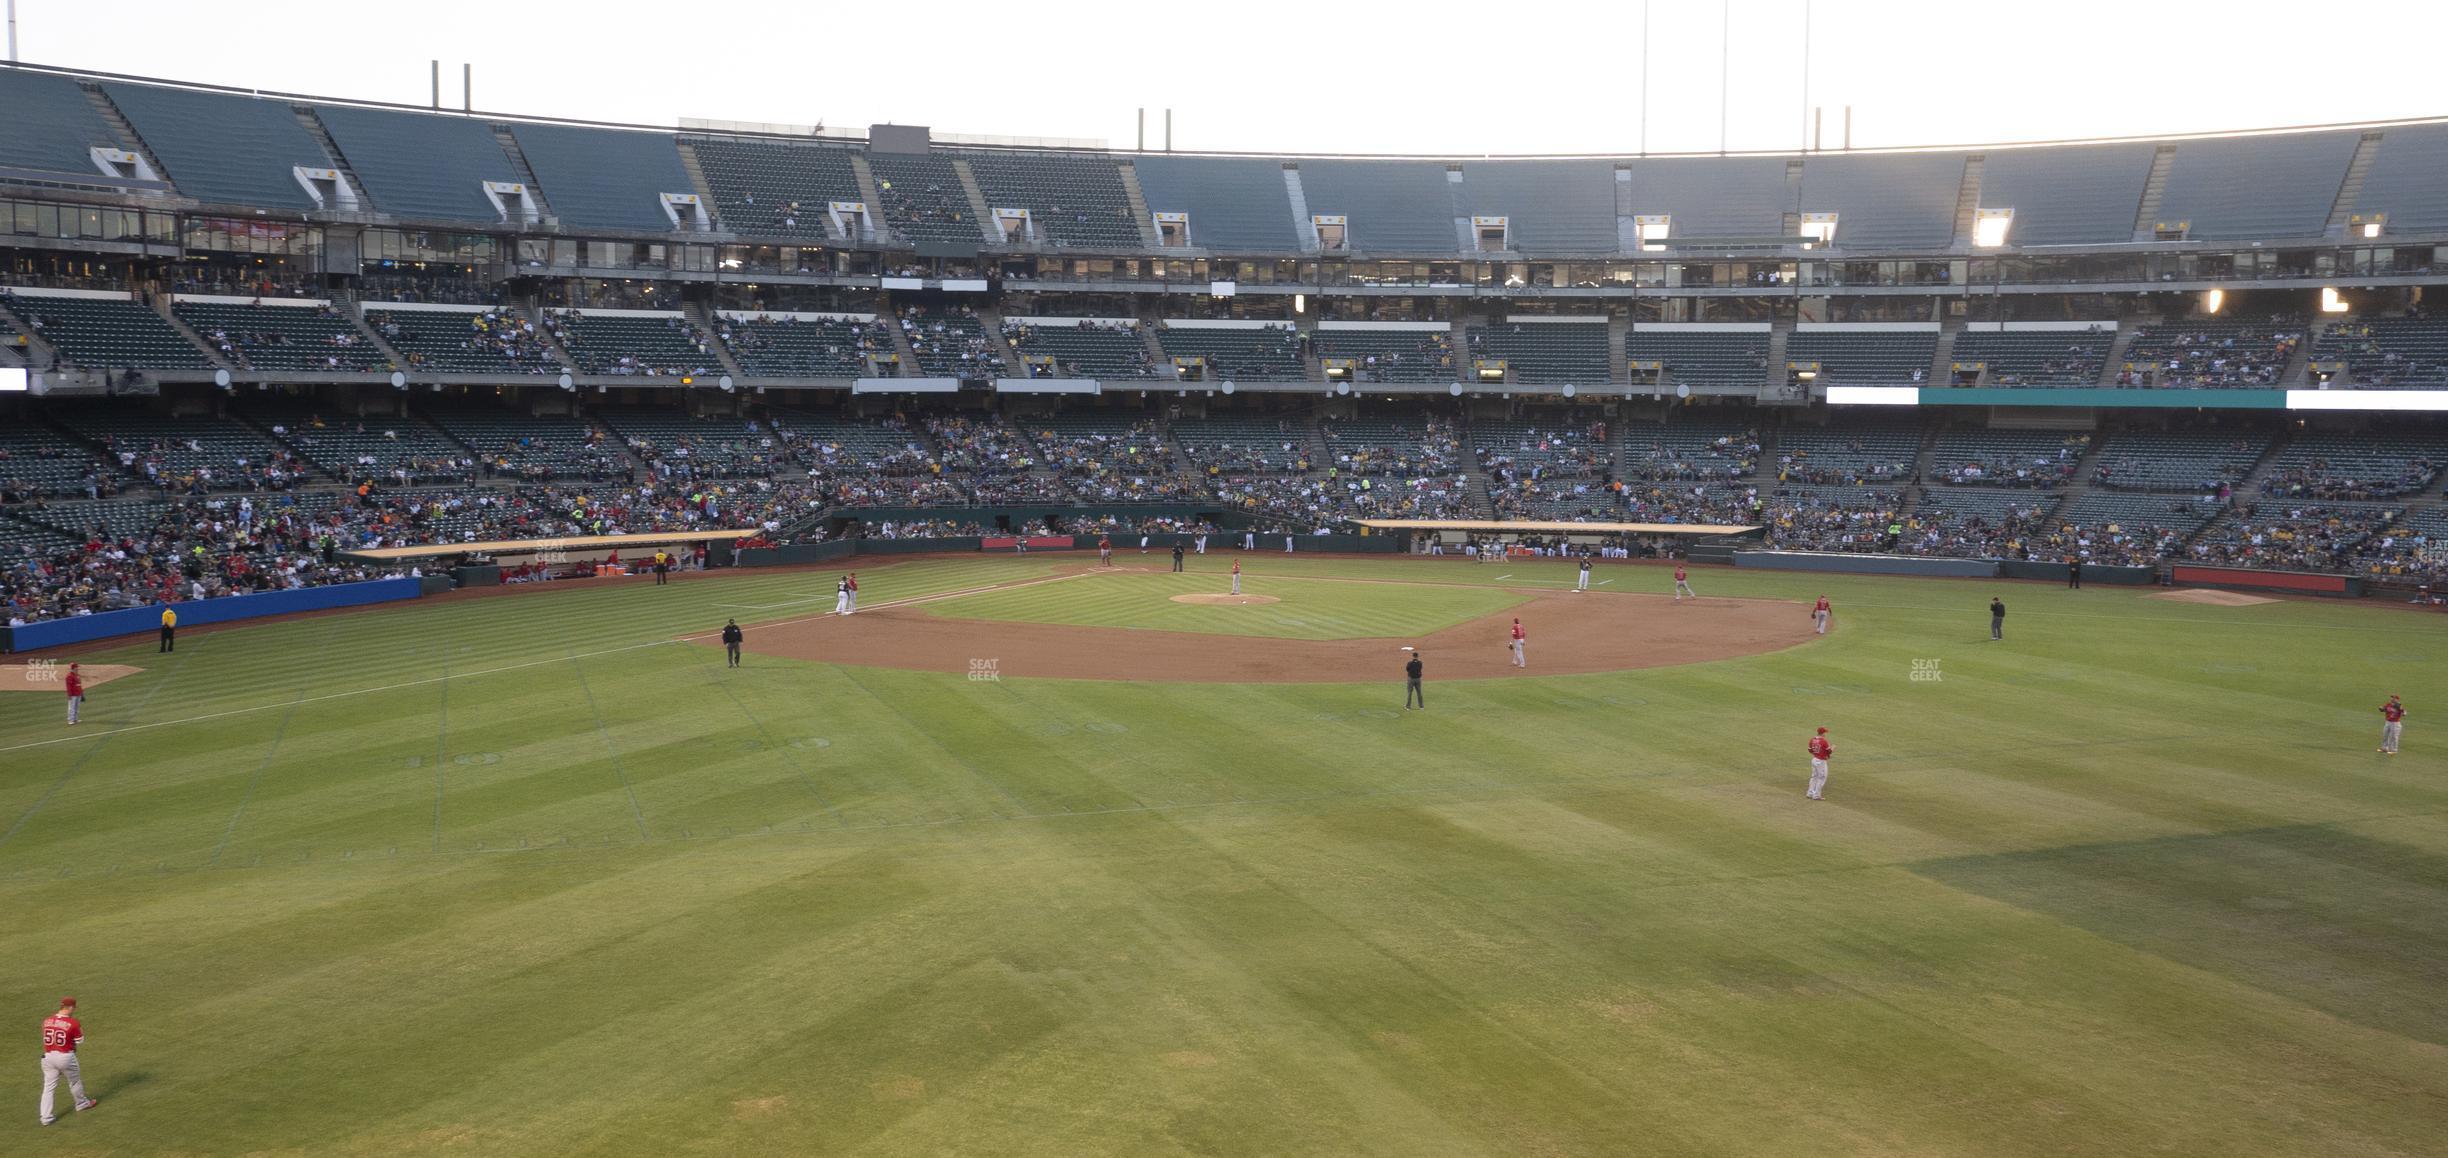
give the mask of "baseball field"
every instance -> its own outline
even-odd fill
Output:
[[[2437,691],[2448,622],[2398,607],[2315,602],[2202,603],[2138,589],[1693,571],[1702,600],[1674,603],[1662,568],[1605,564],[1582,596],[1571,563],[1247,556],[1244,602],[1211,600],[1235,551],[1190,561],[1124,552],[1109,572],[1078,556],[922,558],[860,569],[860,613],[833,618],[834,572],[786,571],[589,583],[184,634],[166,656],[148,638],[59,658],[136,668],[94,688],[74,729],[55,687],[0,693],[0,999],[26,1051],[1,1153],[1277,1155],[2439,1153],[2448,1097],[2448,736]],[[35,1025],[64,993],[79,998],[93,1111],[36,1125]],[[1824,725],[1837,750],[1825,802],[1805,801],[1805,740]],[[1427,710],[1401,711],[1403,645],[1425,648]],[[2404,754],[2375,754],[2387,694],[2409,704]],[[740,668],[712,640],[727,616],[748,629]],[[1504,632],[1519,616],[1530,666],[1513,669]],[[1807,606],[1826,594],[1836,628],[1813,636]],[[2009,605],[2004,641],[1988,641],[1991,596]]]

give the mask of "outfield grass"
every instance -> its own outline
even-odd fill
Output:
[[[82,999],[96,1111],[38,1131],[30,1104],[0,1134],[6,1153],[1690,1154],[2435,1153],[2448,1111],[2448,760],[2427,681],[2448,657],[2440,619],[2386,607],[2302,602],[2225,609],[2147,599],[2137,590],[1697,571],[1707,595],[1835,600],[1838,631],[1808,649],[1612,675],[1430,683],[1431,711],[1400,713],[1397,684],[1224,686],[1013,680],[750,658],[741,671],[675,635],[829,611],[830,574],[748,574],[660,587],[637,583],[284,622],[86,655],[148,669],[99,689],[71,731],[54,696],[0,695],[0,1004],[31,1028],[62,992]],[[1393,635],[1504,607],[1507,587],[1568,587],[1570,565],[1264,558],[1294,633]],[[932,612],[1230,631],[1160,597],[1184,580],[1156,574],[1144,605],[1069,582],[928,604]],[[860,570],[867,604],[1045,577],[1073,558],[922,560]],[[1804,737],[1825,723],[1839,748],[1827,803],[1802,801]],[[2377,757],[2378,702],[2391,691],[2410,699],[2406,754]],[[1600,590],[1665,590],[1663,569],[1606,566]],[[2011,605],[2006,643],[1986,642],[1990,594]]]

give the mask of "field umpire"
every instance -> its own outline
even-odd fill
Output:
[[[1424,710],[1424,693],[1422,687],[1422,680],[1424,665],[1420,653],[1415,652],[1405,666],[1407,678],[1406,709],[1417,708]]]
[[[739,667],[741,663],[741,648],[745,635],[734,619],[729,619],[722,630],[721,637],[727,652],[728,666],[734,668]]]

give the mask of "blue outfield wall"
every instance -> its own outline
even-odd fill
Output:
[[[416,578],[396,578],[182,602],[171,605],[178,613],[179,627],[193,627],[269,616],[414,599],[422,595],[422,583]],[[6,651],[29,651],[114,637],[157,632],[163,605],[157,605],[35,623],[6,630]]]

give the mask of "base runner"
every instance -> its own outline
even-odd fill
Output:
[[[1674,570],[1674,595],[1677,602],[1681,601],[1684,597],[1689,596],[1696,600],[1696,593],[1691,587],[1687,580],[1687,571],[1685,565],[1678,560]]]
[[[2379,753],[2397,755],[2405,712],[2398,695],[2391,695],[2386,703],[2378,709],[2385,719]]]
[[[68,1083],[76,1111],[88,1110],[96,1106],[96,1101],[88,1096],[83,1085],[76,1051],[82,1040],[81,1022],[73,1015],[77,1003],[73,997],[62,998],[58,1011],[43,1021],[41,1027],[42,1045],[41,1066],[44,1078],[39,1110],[40,1124],[47,1126],[54,1123],[55,1089],[63,1079]]]
[[[1812,617],[1815,624],[1815,633],[1821,635],[1826,634],[1832,614],[1830,600],[1824,595],[1818,598],[1812,611]]]
[[[1828,729],[1822,725],[1807,744],[1811,759],[1811,769],[1806,797],[1812,800],[1821,800],[1823,791],[1829,772],[1829,762],[1833,754],[1832,746],[1826,737]]]
[[[1512,623],[1510,637],[1510,646],[1513,666],[1526,668],[1526,635],[1520,619],[1516,616]]]

